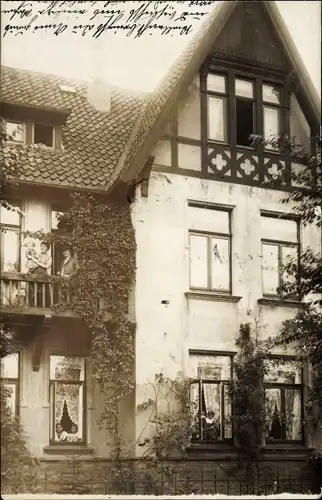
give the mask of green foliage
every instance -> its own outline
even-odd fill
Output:
[[[114,449],[116,454],[120,454],[119,431],[120,404],[134,389],[134,326],[128,319],[128,300],[130,287],[135,277],[135,256],[136,250],[134,230],[132,224],[130,207],[127,197],[127,186],[123,185],[107,196],[97,196],[72,194],[69,208],[59,216],[58,230],[54,233],[46,234],[40,232],[24,234],[49,243],[71,246],[78,260],[78,270],[68,281],[58,277],[50,278],[61,282],[71,294],[62,294],[61,300],[55,307],[59,309],[68,309],[74,311],[83,319],[91,333],[91,348],[90,353],[94,374],[105,402],[103,411],[99,420],[99,425],[107,430],[114,439]]]
[[[6,144],[7,138],[5,120],[2,118],[0,118],[0,202],[6,206],[6,207],[10,208],[11,206],[7,199],[9,192],[16,184],[18,178],[19,178],[21,171],[18,165],[18,160],[21,149],[12,149],[6,148]]]
[[[173,380],[165,377],[161,373],[155,375],[155,383],[151,385],[155,396],[137,406],[137,410],[140,412],[150,411],[148,423],[153,425],[153,432],[152,437],[144,439],[138,442],[138,446],[145,448],[144,456],[155,455],[161,457],[165,457],[175,453],[182,453],[190,440],[191,418],[189,396],[189,380],[179,377]]]
[[[10,395],[10,391],[1,380],[0,385],[1,421],[1,475],[2,491],[9,489],[19,488],[19,483],[23,480],[27,480],[31,487],[35,477],[37,461],[32,456],[28,449],[23,430],[17,419],[15,419],[8,404],[8,399]]]
[[[294,318],[283,323],[280,333],[273,343],[286,346],[292,344],[297,350],[300,359],[306,358],[313,366],[313,385],[308,405],[317,404],[321,413],[322,407],[322,314],[321,310],[322,302],[322,259],[321,248],[318,253],[309,248],[304,248],[300,257],[300,263],[291,260],[286,264],[284,269],[289,277],[283,288],[283,292],[287,294],[295,294],[306,299],[306,305],[304,309],[299,311]],[[284,153],[288,154],[300,167],[292,171],[293,188],[283,199],[283,204],[291,204],[292,212],[298,215],[304,225],[310,224],[322,231],[322,178],[321,155],[321,137],[316,137],[316,150],[313,155],[294,139],[283,136],[279,138],[273,138],[268,142],[272,145],[276,146]]]
[[[267,353],[261,344],[252,337],[251,326],[247,323],[240,325],[239,337],[235,343],[239,348],[239,352],[234,361],[234,370],[236,374],[236,379],[230,384],[229,393],[234,408],[233,417],[234,432],[236,433],[238,444],[250,459],[256,459],[262,444],[263,434],[265,427],[265,404],[263,382],[265,371],[265,360]]]

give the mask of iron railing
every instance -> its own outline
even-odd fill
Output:
[[[92,494],[155,495],[221,494],[230,495],[264,495],[284,493],[306,494],[316,491],[317,487],[311,472],[299,467],[291,469],[284,461],[282,467],[270,468],[266,466],[239,467],[231,463],[222,463],[217,461],[191,460],[182,459],[175,461],[166,460],[158,461],[143,460],[109,461],[80,461],[71,459],[60,462],[42,463],[36,468],[23,468],[2,478],[2,493]]]

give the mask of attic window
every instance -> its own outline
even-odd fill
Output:
[[[24,124],[20,122],[6,121],[6,140],[10,142],[17,143],[23,143],[24,141]]]
[[[36,144],[43,145],[47,147],[52,148],[54,145],[54,127],[51,125],[40,123],[36,123],[34,124],[33,133],[33,143]]]
[[[241,146],[251,146],[251,140],[250,136],[254,133],[254,109],[253,96],[254,92],[253,85],[251,81],[236,79],[235,84],[236,106],[236,114],[237,136],[237,144]]]
[[[283,90],[283,82],[276,80],[276,82],[266,81],[254,73],[238,73],[231,69],[226,75],[221,67],[218,73],[210,73],[201,76],[202,121],[207,132],[208,142],[227,143],[239,148],[253,147],[253,135],[264,136],[266,140],[284,133],[289,135],[290,133],[287,119],[283,119],[288,113],[287,95]],[[265,149],[270,151],[274,149],[272,145],[265,143]]]

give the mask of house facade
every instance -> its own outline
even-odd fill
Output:
[[[12,327],[20,339],[21,350],[3,361],[3,375],[12,389],[12,407],[26,430],[31,451],[42,460],[63,459],[68,453],[101,460],[110,456],[105,433],[96,426],[101,410],[101,398],[88,361],[91,334],[81,319],[70,312],[53,312],[56,291],[43,280],[30,278],[29,251],[42,252],[24,237],[25,231],[56,231],[58,213],[65,210],[69,191],[103,193],[119,178],[136,186],[131,208],[137,247],[137,268],[133,295],[129,301],[129,320],[136,324],[135,343],[135,397],[124,413],[124,440],[132,444],[133,454],[139,458],[145,450],[136,443],[152,434],[147,412],[138,412],[136,407],[151,397],[151,389],[156,373],[174,379],[180,374],[192,380],[190,392],[195,421],[188,453],[220,459],[222,453],[232,453],[236,441],[229,420],[233,413],[225,387],[233,376],[232,367],[240,325],[248,322],[261,340],[276,335],[283,321],[294,316],[302,304],[294,298],[284,298],[279,289],[285,279],[280,266],[290,257],[295,257],[308,246],[319,252],[322,237],[316,228],[305,226],[281,200],[292,186],[279,177],[281,169],[299,168],[276,150],[252,145],[250,135],[289,134],[311,149],[321,123],[313,87],[272,2],[226,2],[213,14],[153,94],[148,96],[107,88],[108,112],[98,111],[92,105],[85,85],[68,82],[56,77],[9,68],[2,68],[2,110],[10,140],[5,149],[26,145],[22,156],[23,174],[10,200],[21,212],[1,211],[2,313],[4,322]],[[306,367],[299,369],[290,352],[275,351],[280,367],[267,379],[265,387],[271,403],[271,421],[262,443],[279,458],[278,450],[297,460],[305,460],[311,448],[318,446],[303,426],[304,404],[310,376]],[[48,274],[57,275],[68,258],[60,249],[47,248]],[[214,413],[219,421],[219,430],[215,440],[206,440],[200,418],[202,413]],[[62,448],[56,425],[63,422],[68,440]],[[16,311],[13,306],[20,297],[23,303]]]

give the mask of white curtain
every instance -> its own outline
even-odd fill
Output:
[[[267,437],[274,439],[274,425],[279,423],[281,426],[281,395],[279,389],[266,389],[266,402],[267,408],[266,417],[267,433]],[[278,417],[278,421],[275,421],[276,417]]]
[[[289,389],[285,391],[286,417],[286,439],[293,440],[301,440],[302,435],[301,428],[301,395],[299,391]]]

